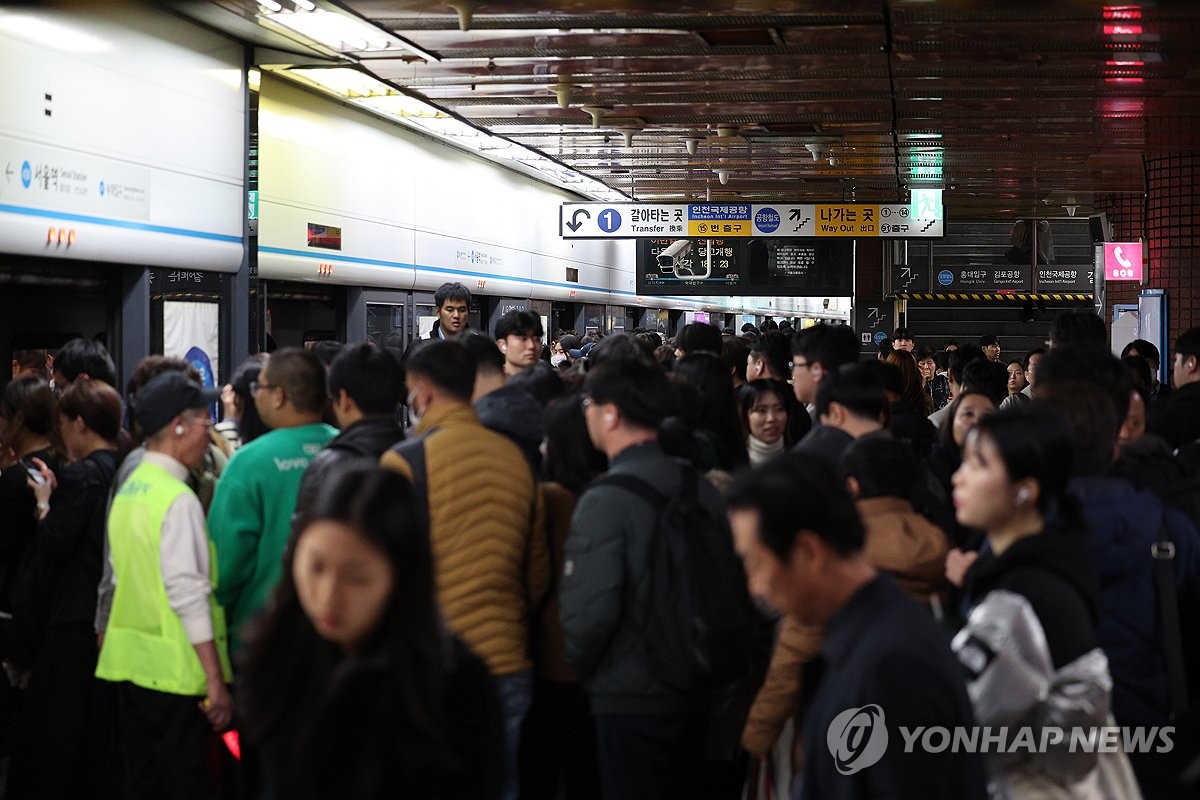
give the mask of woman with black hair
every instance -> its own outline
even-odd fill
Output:
[[[110,769],[115,744],[116,692],[113,684],[95,680],[98,653],[94,623],[104,553],[106,510],[119,456],[121,400],[116,390],[101,380],[74,381],[58,402],[58,430],[70,462],[57,476],[41,458],[32,458],[39,478],[27,478],[37,498],[39,526],[23,560],[13,589],[14,671],[29,683],[15,733],[6,797],[74,798],[96,793],[113,779]]]
[[[1139,796],[1124,753],[1092,752],[1071,745],[1074,729],[1093,730],[1114,724],[1109,710],[1112,683],[1106,655],[1098,645],[1099,577],[1088,541],[1088,529],[1076,500],[1067,490],[1073,459],[1069,425],[1032,400],[1028,406],[997,412],[979,421],[967,436],[963,462],[953,477],[954,501],[959,523],[985,531],[988,548],[967,574],[966,592],[971,608],[966,625],[952,642],[967,675],[968,689],[979,724],[995,730],[1005,727],[1014,737],[1027,727],[1038,747],[988,754],[990,794],[995,798],[1071,797],[1134,798]],[[1045,734],[1056,730],[1064,735],[1057,744]]]
[[[704,352],[684,356],[675,363],[672,373],[697,390],[698,408],[692,409],[696,423],[694,432],[701,445],[701,462],[696,466],[703,471],[714,469],[732,471],[748,463],[746,447],[738,420],[732,385],[727,371],[717,356]]]
[[[39,461],[51,472],[58,473],[61,463],[56,428],[58,403],[56,395],[43,377],[27,376],[10,381],[0,396],[0,520],[4,521],[0,528],[0,611],[11,612],[11,594],[17,567],[36,532],[38,517],[42,512],[34,493],[28,484],[31,472],[40,473]],[[11,641],[4,641],[0,648],[4,657],[12,657]]]
[[[444,627],[437,607],[429,537],[418,514],[412,485],[398,474],[366,463],[348,467],[318,491],[307,522],[285,555],[283,577],[264,616],[252,627],[244,654],[240,701],[243,725],[257,765],[257,798],[497,798],[503,788],[504,752],[501,708],[490,676],[481,661]]]
[[[751,466],[757,466],[786,451],[796,441],[791,437],[789,403],[794,397],[788,385],[782,381],[770,379],[755,379],[740,388],[737,395],[739,415],[745,437],[748,456]]]
[[[250,357],[237,367],[230,381],[222,389],[221,398],[223,410],[223,419],[215,425],[214,430],[223,436],[228,442],[230,450],[235,450],[242,445],[250,442],[270,430],[259,416],[250,385],[256,382],[265,361],[265,355],[259,354]]]

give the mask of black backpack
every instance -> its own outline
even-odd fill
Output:
[[[625,473],[602,476],[594,484],[622,487],[659,510],[645,576],[645,640],[650,667],[660,682],[684,692],[724,685],[743,675],[751,666],[754,613],[741,563],[733,548],[732,536],[725,516],[714,517],[699,501],[696,484],[702,479],[689,465],[680,462],[681,488],[676,495],[666,495],[645,481]]]

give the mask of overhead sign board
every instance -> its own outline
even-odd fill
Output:
[[[1109,281],[1132,281],[1141,282],[1143,278],[1143,271],[1142,246],[1141,242],[1105,242],[1104,247],[1104,278]]]
[[[944,223],[941,204],[923,200],[918,214],[910,204],[789,204],[709,203],[678,204],[628,203],[564,203],[560,212],[560,236],[573,239],[692,237],[750,237],[933,238],[942,237]]]
[[[1040,293],[1090,293],[1094,291],[1094,266],[1090,264],[1052,264],[1037,266],[1036,291]]]

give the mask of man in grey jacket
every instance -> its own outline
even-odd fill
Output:
[[[687,781],[696,779],[703,756],[702,728],[695,698],[665,685],[654,673],[647,652],[645,617],[648,602],[646,577],[658,512],[648,501],[625,488],[601,483],[584,492],[575,508],[566,547],[560,601],[567,659],[586,689],[596,721],[597,745],[605,799],[695,797]],[[697,500],[717,517],[724,513],[717,492],[694,472],[664,454],[657,441],[657,424],[671,412],[671,392],[665,375],[656,366],[621,360],[602,363],[588,372],[583,400],[588,432],[593,443],[610,458],[610,474],[625,474],[644,480],[666,496],[675,495],[684,479],[697,481]]]

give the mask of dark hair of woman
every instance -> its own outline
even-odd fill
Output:
[[[923,390],[923,381],[915,358],[912,353],[901,350],[894,350],[885,357],[887,362],[897,367],[900,371],[903,382],[903,386],[898,402],[910,409],[913,413],[922,416],[927,416],[933,411],[931,397]]]
[[[346,712],[345,695],[361,684],[364,673],[379,677],[353,731],[353,741],[369,745],[371,752],[361,754],[355,770],[340,775],[347,796],[377,796],[380,787],[394,784],[397,775],[411,777],[413,788],[429,784],[451,768],[442,696],[448,669],[448,651],[435,596],[430,540],[417,512],[412,484],[398,474],[365,462],[347,467],[317,492],[308,519],[339,522],[355,530],[391,562],[394,576],[392,591],[377,626],[351,654],[321,636],[303,611],[292,570],[296,541],[285,552],[282,576],[265,612],[251,628],[243,658],[240,703],[243,726],[253,741],[281,742],[288,757],[321,752],[320,742],[334,741],[340,732],[328,730],[328,720]]]
[[[745,437],[750,437],[749,415],[753,406],[768,395],[775,395],[790,417],[792,411],[788,398],[792,395],[792,390],[785,382],[773,379],[758,379],[748,382],[739,388],[736,396],[739,420]],[[790,437],[791,426],[784,425],[784,437],[785,447],[793,444]]]
[[[957,454],[962,449],[955,443],[953,431],[954,421],[960,406],[965,398],[974,395],[982,396],[992,401],[991,395],[981,390],[975,389],[965,389],[958,394],[949,406],[947,411],[938,430],[935,443],[949,452]],[[955,462],[955,468],[960,463],[960,459]]]
[[[579,494],[592,479],[607,469],[607,460],[604,454],[595,448],[588,435],[586,419],[583,410],[579,393],[553,399],[546,407],[543,416],[545,439],[545,457],[543,464],[542,478],[547,481],[559,483],[575,494]]]
[[[698,426],[713,436],[720,452],[717,467],[729,470],[749,463],[733,392],[732,383],[728,372],[718,356],[705,353],[687,355],[675,362],[672,373],[699,390]]]
[[[121,406],[120,397],[114,388],[98,379],[73,383],[60,399],[58,409],[59,415],[69,420],[82,418],[87,428],[108,442],[117,443],[120,436]]]
[[[1080,503],[1067,491],[1073,468],[1073,454],[1072,427],[1068,422],[1039,402],[1035,401],[1020,406],[1002,409],[982,417],[967,436],[987,438],[995,445],[1011,482],[1032,478],[1038,485],[1038,510],[1047,518],[1057,517],[1076,530],[1087,530]]]
[[[48,439],[54,446],[55,450],[61,450],[57,436],[57,398],[46,379],[39,376],[24,376],[8,382],[0,399],[0,415],[6,423],[0,437],[0,446],[12,447],[15,451],[22,438],[29,436]]]
[[[238,422],[239,441],[243,445],[268,432],[270,428],[264,423],[258,413],[250,387],[251,383],[257,381],[264,363],[264,358],[261,354],[250,357],[235,370],[230,380],[240,415]]]

